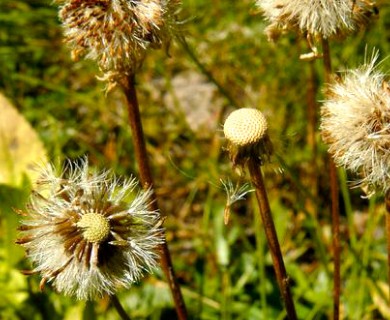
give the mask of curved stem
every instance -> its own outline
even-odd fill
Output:
[[[117,311],[122,320],[129,320],[131,319],[126,313],[117,296],[114,294],[115,295],[111,295],[110,298],[113,305]]]
[[[295,307],[290,288],[290,280],[287,274],[282,255],[275,227],[272,216],[267,194],[262,175],[258,162],[252,159],[248,159],[248,167],[252,182],[256,190],[256,195],[265,232],[269,248],[272,258],[278,285],[284,302],[288,317],[291,320],[297,319]]]
[[[133,74],[123,79],[121,83],[126,98],[128,110],[129,122],[131,128],[136,160],[138,166],[141,183],[144,189],[150,189],[154,184],[148,158],[139,108],[135,87],[135,80]],[[161,265],[167,279],[173,298],[178,318],[178,319],[183,320],[187,319],[187,311],[178,281],[175,275],[173,265],[167,244],[164,242],[160,247],[160,251]],[[159,209],[158,207],[157,198],[153,188],[150,203],[150,210],[155,211]]]
[[[331,156],[329,156],[329,172],[331,195],[331,206],[332,226],[333,240],[334,270],[334,274],[333,279],[334,283],[333,294],[333,304],[334,302],[333,311],[333,319],[338,320],[340,316],[340,297],[341,287],[340,264],[341,247],[340,242],[340,230],[339,207],[338,191],[337,170],[333,160]],[[327,39],[322,38],[323,59],[325,72],[325,79],[326,85],[330,84],[332,71],[329,43]]]
[[[177,38],[182,47],[189,57],[195,64],[203,74],[207,77],[210,82],[214,83],[214,84],[222,95],[228,100],[230,105],[234,106],[237,110],[239,108],[239,104],[233,97],[214,76],[205,66],[199,59],[194,51],[183,36],[178,36]]]

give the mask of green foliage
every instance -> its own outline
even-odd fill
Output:
[[[226,196],[219,182],[220,178],[241,182],[222,151],[221,123],[227,111],[239,106],[260,108],[270,120],[271,137],[277,154],[272,163],[264,168],[273,213],[300,319],[326,319],[332,315],[332,245],[329,206],[329,186],[325,161],[326,151],[317,132],[316,139],[320,147],[315,156],[307,143],[307,98],[310,72],[309,63],[299,60],[299,54],[307,52],[305,41],[293,35],[286,35],[276,44],[268,43],[263,33],[266,24],[260,15],[254,13],[253,1],[220,1],[188,0],[183,3],[183,25],[189,46],[198,59],[198,65],[189,55],[183,46],[173,43],[169,57],[162,51],[151,51],[137,79],[137,86],[146,137],[161,209],[168,217],[165,224],[169,246],[191,317],[197,319],[281,319],[285,317],[268,250],[253,195],[247,195],[247,200],[232,205],[229,224],[224,226],[223,219]],[[50,158],[58,164],[65,158],[88,154],[91,164],[101,168],[109,168],[121,175],[137,174],[123,97],[117,90],[105,96],[104,84],[95,78],[100,73],[91,61],[71,62],[68,49],[63,44],[62,31],[57,18],[57,8],[48,0],[0,1],[0,90],[9,98],[32,125],[44,144]],[[346,172],[340,172],[342,205],[342,312],[345,319],[383,319],[390,315],[385,302],[387,277],[386,246],[383,222],[385,212],[381,198],[362,199],[360,191],[348,189]],[[27,177],[20,186],[0,185],[0,289],[0,314],[3,319],[118,319],[118,315],[107,299],[91,302],[74,301],[51,291],[50,284],[40,293],[38,275],[24,277],[18,270],[32,268],[23,258],[23,251],[14,244],[19,217],[11,208],[23,208],[30,188]],[[390,7],[384,0],[379,3],[380,16],[369,29],[343,41],[331,43],[334,71],[356,66],[363,61],[366,49],[378,48],[383,58],[390,54]],[[158,271],[118,297],[133,319],[175,319],[174,311],[168,287],[162,273]],[[306,183],[311,171],[313,155],[316,159],[319,190],[315,196]],[[322,100],[323,73],[320,60],[313,65],[316,76],[317,100]],[[203,121],[198,131],[191,126],[199,117]],[[307,208],[308,199],[315,204],[314,214]],[[204,111],[201,115],[192,113],[194,108]],[[390,64],[388,59],[382,65],[385,71]],[[197,108],[190,104],[192,100],[199,101]]]

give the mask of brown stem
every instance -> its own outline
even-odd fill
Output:
[[[390,191],[387,191],[386,195],[385,196],[386,216],[386,229],[387,245],[388,265],[388,273],[389,293],[389,302],[390,300]]]
[[[309,187],[311,191],[312,197],[306,199],[306,205],[307,211],[313,214],[314,218],[317,218],[316,202],[313,200],[317,198],[318,189],[317,180],[318,180],[317,175],[318,170],[317,165],[317,143],[316,139],[317,119],[317,110],[316,95],[317,91],[316,78],[316,73],[314,63],[314,61],[309,61],[309,76],[307,90],[307,144],[309,147],[311,152],[311,156],[310,163],[308,169],[307,182]]]
[[[334,314],[333,319],[338,320],[340,316],[340,304],[341,284],[340,267],[341,261],[340,254],[341,256],[340,235],[340,227],[339,212],[338,193],[337,170],[332,158],[329,155],[329,168],[330,178],[331,192],[332,206],[331,210],[332,222],[333,244],[334,266],[334,286],[333,290],[334,308]]]
[[[327,86],[330,83],[332,72],[331,58],[330,54],[329,41],[326,39],[322,38],[322,44],[323,56],[323,60],[325,72],[325,80]]]
[[[129,320],[131,319],[127,314],[124,309],[116,295],[114,294],[115,295],[111,295],[110,298],[113,305],[117,311],[122,320]]]
[[[334,272],[333,304],[334,302],[333,311],[333,319],[338,320],[340,317],[340,301],[341,287],[340,264],[341,258],[340,231],[339,208],[338,189],[337,170],[332,157],[329,155],[329,168],[331,196],[332,207],[331,205],[332,226],[333,240]],[[325,73],[325,79],[326,85],[330,84],[332,71],[330,51],[328,39],[322,39],[323,58]]]
[[[136,161],[138,165],[140,178],[141,183],[144,189],[149,189],[154,185],[148,158],[139,109],[138,99],[136,93],[134,76],[131,75],[122,80],[121,84],[127,101],[129,121],[132,132],[132,136],[135,152]],[[187,319],[187,312],[185,304],[178,281],[175,275],[169,249],[165,241],[160,247],[160,251],[161,265],[167,279],[173,298],[178,318],[181,320]],[[153,189],[150,204],[150,210],[154,211],[159,209],[156,195]]]
[[[290,281],[287,274],[275,228],[264,183],[261,171],[258,164],[255,160],[250,159],[248,162],[248,166],[252,182],[256,190],[256,195],[258,202],[266,236],[273,263],[278,285],[284,302],[288,317],[291,320],[297,319],[296,312],[290,289]]]

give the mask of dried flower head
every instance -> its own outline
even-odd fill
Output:
[[[55,0],[62,4],[59,15],[62,22],[66,39],[72,49],[72,55],[74,59],[84,56],[97,61],[102,71],[109,75],[126,72],[132,72],[138,68],[143,59],[145,52],[148,48],[158,48],[168,44],[173,30],[176,24],[176,13],[179,0]]]
[[[244,184],[240,186],[238,183],[234,186],[231,180],[227,180],[226,183],[224,180],[220,179],[220,181],[226,194],[226,202],[224,212],[224,224],[227,225],[229,221],[230,216],[230,212],[231,206],[235,203],[240,201],[245,200],[245,195],[249,193],[255,191],[255,189],[251,189],[249,184],[247,183]]]
[[[272,146],[268,134],[268,124],[263,114],[259,110],[252,108],[242,108],[232,112],[225,121],[224,126],[224,132],[225,136],[228,141],[228,148],[230,157],[234,165],[242,165],[250,158],[256,159],[262,164],[264,160],[268,160],[272,152]]]
[[[137,182],[133,179],[120,182],[114,177],[109,177],[109,172],[97,173],[90,173],[87,160],[82,160],[81,165],[71,164],[59,175],[55,175],[55,168],[51,165],[43,169],[34,189],[25,213],[20,211],[25,217],[20,228],[21,236],[16,242],[26,248],[27,255],[36,266],[30,273],[38,273],[42,274],[41,290],[46,282],[52,282],[57,291],[82,299],[91,299],[107,294],[113,294],[121,287],[127,287],[139,280],[145,271],[149,271],[156,266],[158,255],[156,249],[164,240],[161,228],[161,220],[158,212],[148,210],[149,191],[134,192]]]
[[[354,70],[348,70],[341,80],[330,86],[327,99],[321,109],[322,116],[321,123],[322,136],[325,143],[329,144],[329,151],[333,156],[336,164],[357,173],[362,177],[355,183],[359,186],[368,187],[368,195],[379,188],[385,191],[390,190],[390,93],[389,84],[385,80],[385,75],[379,71],[375,65],[379,54],[374,52],[371,59],[362,66]]]
[[[377,14],[377,9],[372,1],[364,0],[299,0],[295,1],[285,0],[257,0],[257,4],[270,24],[266,29],[266,33],[271,40],[275,40],[282,31],[297,30],[314,38],[320,36],[325,38],[336,37],[342,37],[367,25],[373,15]]]

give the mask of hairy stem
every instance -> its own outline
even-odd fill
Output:
[[[119,315],[122,320],[129,320],[131,319],[126,313],[117,296],[114,294],[115,295],[111,295],[110,298],[113,305],[117,311]]]
[[[144,189],[149,189],[154,185],[145,142],[138,101],[136,93],[134,76],[130,75],[121,81],[122,88],[126,97],[128,110],[129,122],[132,132],[132,136],[135,152],[136,161],[138,165],[140,180]],[[164,242],[160,247],[160,251],[161,265],[167,279],[173,298],[178,318],[181,320],[187,319],[187,311],[178,281],[175,275],[173,265],[167,244]],[[159,209],[156,195],[153,189],[150,204],[150,210],[154,211]]]
[[[284,302],[288,317],[291,320],[297,319],[295,307],[290,288],[290,281],[286,271],[274,223],[272,216],[267,194],[262,175],[258,162],[252,159],[249,159],[248,166],[252,182],[256,190],[256,195],[265,232],[269,248],[272,258],[278,285]]]
[[[333,160],[331,156],[329,156],[329,172],[331,195],[331,206],[332,226],[333,240],[334,270],[334,274],[333,279],[334,283],[333,292],[333,319],[338,320],[340,317],[340,296],[341,292],[340,259],[341,252],[340,237],[340,230],[339,207],[338,191],[337,170]],[[332,71],[330,51],[328,39],[322,39],[323,59],[326,85],[330,84]]]

